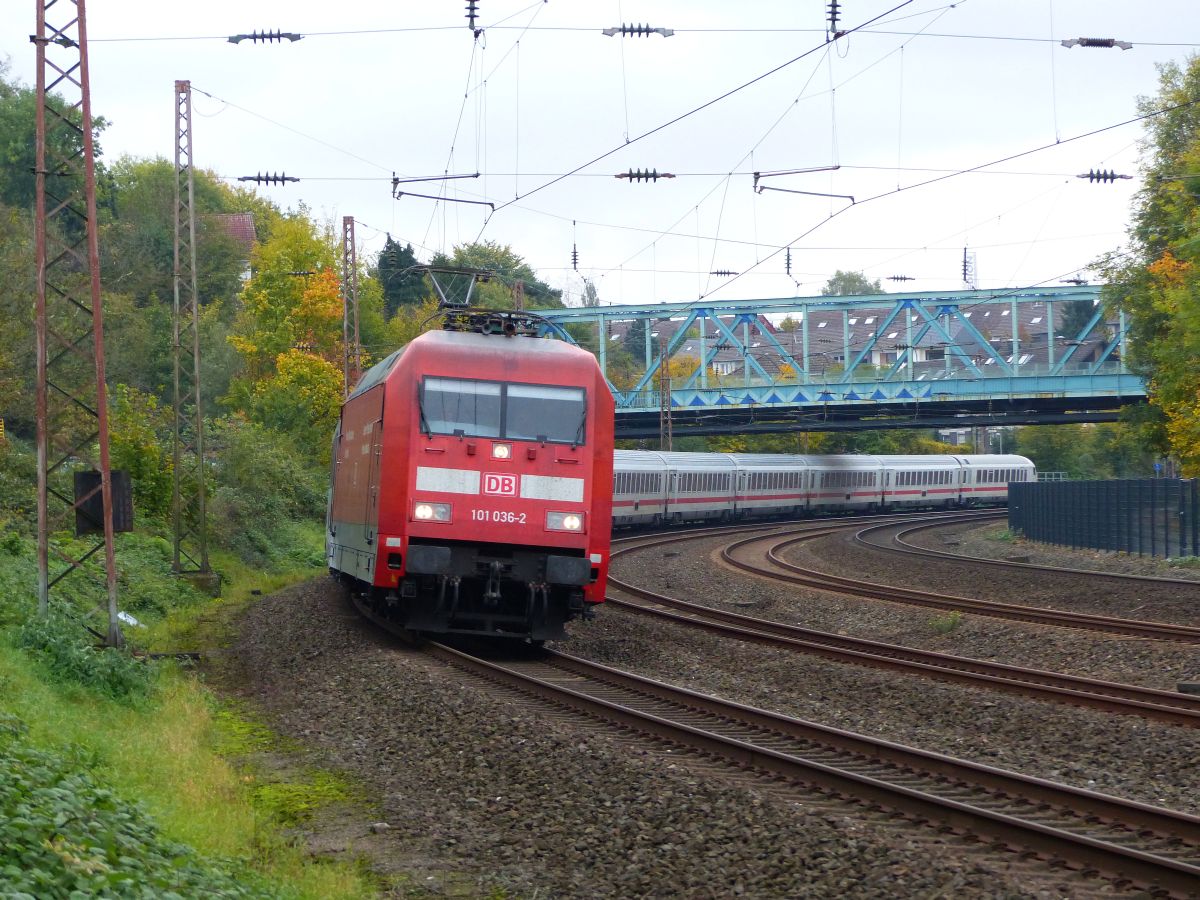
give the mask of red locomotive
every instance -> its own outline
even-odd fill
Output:
[[[609,557],[613,471],[613,399],[593,355],[564,341],[537,339],[535,316],[462,310],[447,316],[447,330],[423,334],[369,370],[343,405],[334,440],[333,484],[328,513],[327,560],[332,574],[350,585],[371,613],[419,634],[469,634],[539,641],[565,638],[564,623],[603,601]]]

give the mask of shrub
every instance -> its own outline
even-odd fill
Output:
[[[113,388],[110,419],[111,468],[126,470],[131,476],[136,512],[153,519],[165,520],[171,509],[174,478],[171,446],[173,423],[171,412],[160,406],[155,398],[119,383]]]
[[[6,531],[10,528],[32,533],[36,527],[36,488],[37,482],[36,457],[32,445],[10,436],[5,445],[0,446],[0,523]]]
[[[37,567],[35,541],[31,538],[24,538],[14,532],[7,535],[0,543],[4,548],[0,552],[0,627],[22,622],[36,605]]]
[[[1192,556],[1171,558],[1166,561],[1169,567],[1176,568],[1200,568],[1200,557]]]
[[[127,652],[113,648],[96,649],[90,642],[85,631],[79,624],[60,615],[34,616],[17,631],[17,645],[33,655],[49,678],[59,683],[79,685],[116,700],[136,700],[146,696],[153,690],[155,671],[150,663],[136,659]]]
[[[929,620],[930,627],[936,632],[940,634],[949,634],[958,628],[962,622],[962,613],[956,610],[937,616]]]
[[[96,781],[87,770],[89,762],[80,750],[53,752],[33,748],[25,741],[23,724],[14,717],[0,714],[0,796],[0,875],[4,896],[52,897],[87,896],[158,897],[202,896],[253,897],[273,896],[268,886],[232,862],[203,859],[190,847],[165,839],[143,809],[127,802]]]
[[[202,600],[204,596],[184,580],[171,574],[173,547],[171,541],[162,537],[136,533],[121,535],[119,539],[116,560],[119,576],[119,596],[121,610],[136,614],[141,618],[163,616],[178,608],[190,606]]]
[[[295,521],[318,519],[323,516],[327,483],[327,474],[298,450],[291,438],[238,418],[215,421],[210,431],[210,446],[220,462],[213,470],[213,487],[209,505],[209,518],[213,538],[251,563],[264,564],[276,561],[288,552],[288,526]]]

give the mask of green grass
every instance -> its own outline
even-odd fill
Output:
[[[286,757],[295,747],[255,722],[245,710],[219,700],[184,667],[168,662],[151,668],[127,655],[89,649],[78,626],[60,618],[30,623],[31,542],[23,538],[0,545],[0,587],[17,591],[0,604],[0,715],[16,716],[21,736],[6,738],[9,762],[42,777],[45,783],[19,784],[17,801],[29,807],[27,795],[53,800],[30,828],[47,828],[79,817],[74,807],[58,809],[55,783],[66,785],[109,817],[95,827],[121,839],[121,855],[90,847],[77,836],[44,834],[8,852],[0,846],[0,895],[28,864],[44,875],[94,895],[105,879],[132,878],[149,897],[165,890],[151,876],[178,857],[185,896],[219,894],[228,873],[246,873],[252,896],[357,898],[377,895],[377,882],[357,863],[320,863],[290,841],[285,830],[307,820],[328,804],[362,802],[352,785],[330,773],[298,769],[282,773],[256,770],[248,758],[258,754]],[[222,599],[210,602],[169,574],[169,544],[149,534],[122,536],[133,549],[118,558],[130,591],[147,626],[126,628],[130,643],[157,651],[222,647],[233,636],[232,618],[258,593],[267,593],[319,573],[322,527],[314,523],[290,526],[293,546],[279,554],[270,571],[251,568],[232,553],[214,552],[213,563],[225,580]],[[67,896],[47,889],[44,881],[34,894]],[[0,845],[18,845],[10,833]],[[21,827],[22,816],[8,816]]]
[[[948,634],[956,630],[961,626],[963,619],[961,612],[955,610],[942,615],[936,616],[930,619],[928,623],[932,630],[939,634]]]
[[[231,552],[216,550],[210,552],[211,566],[222,578],[222,597],[209,602],[179,608],[166,618],[152,623],[135,637],[154,652],[174,652],[223,646],[233,638],[236,613],[243,609],[259,594],[269,594],[302,580],[313,577],[324,571],[324,528],[321,523],[305,522],[289,526],[293,547],[273,568],[266,570],[250,565]]]
[[[321,770],[311,770],[285,781],[268,781],[257,784],[252,790],[253,801],[256,808],[268,814],[275,822],[285,827],[293,827],[309,821],[323,807],[352,801],[363,802],[361,795],[348,781],[333,773]]]
[[[251,897],[280,896],[280,892],[255,872],[247,873],[237,860],[205,855],[164,835],[144,809],[113,792],[93,772],[98,762],[76,746],[41,750],[29,741],[25,724],[17,717],[0,713],[0,767],[7,775],[0,782],[0,880],[5,896],[202,896]]]
[[[375,887],[355,866],[318,864],[283,838],[276,804],[256,803],[253,780],[218,752],[223,734],[238,717],[228,710],[219,718],[220,706],[200,684],[178,671],[164,671],[153,705],[131,706],[100,697],[86,688],[48,684],[26,654],[0,648],[0,708],[26,722],[30,747],[75,759],[75,770],[85,772],[123,798],[136,798],[166,839],[190,846],[206,858],[245,860],[284,895],[308,898],[373,896]],[[313,806],[331,795],[323,788],[309,801]]]

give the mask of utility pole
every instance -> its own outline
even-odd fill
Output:
[[[660,403],[660,450],[671,451],[672,447],[671,381],[669,371],[669,361],[667,350],[669,341],[664,334],[660,339],[660,364],[659,381]]]
[[[114,494],[110,463],[103,337],[103,319],[96,212],[95,168],[84,0],[38,0],[35,36],[37,70],[35,159],[36,331],[36,387],[38,511],[38,611],[47,615],[51,592],[67,576],[80,570],[99,580],[95,557],[102,550],[108,614],[107,645],[119,647],[125,644],[118,618],[114,538]],[[70,527],[93,544],[81,553],[51,536]],[[131,528],[132,508],[122,496],[122,530]]]
[[[191,99],[190,81],[175,81],[175,190],[173,348],[173,572],[177,575],[197,575],[203,581],[212,581],[207,550],[206,503],[203,425],[201,391],[201,361],[196,257]],[[207,583],[210,593],[215,586]]]
[[[343,344],[344,395],[348,396],[361,373],[361,350],[359,326],[358,291],[355,231],[355,222],[353,216],[343,216],[342,262]],[[354,340],[351,346],[351,334]]]

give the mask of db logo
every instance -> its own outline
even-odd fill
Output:
[[[517,492],[517,476],[509,474],[484,473],[483,494],[516,496]]]

